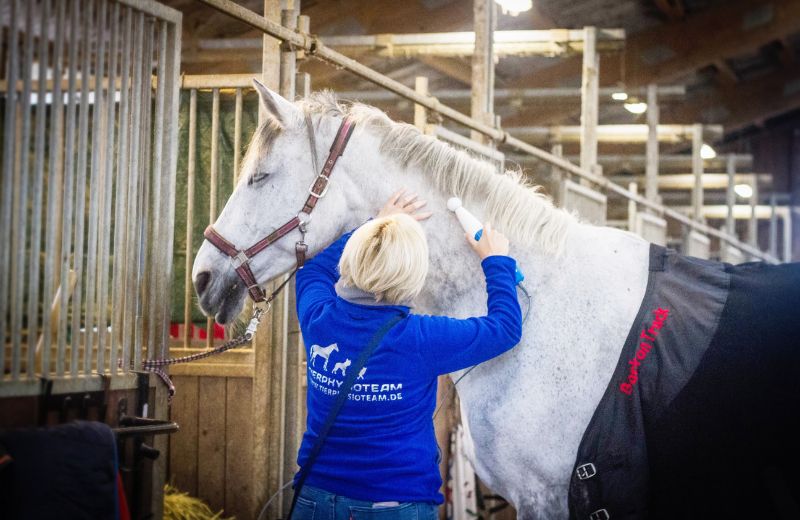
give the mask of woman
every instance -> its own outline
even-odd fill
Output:
[[[435,404],[438,376],[476,365],[508,350],[521,340],[521,315],[515,288],[515,261],[508,256],[508,239],[487,224],[479,242],[466,236],[481,260],[488,292],[488,315],[465,320],[410,314],[410,306],[423,287],[428,269],[428,247],[420,222],[431,214],[417,212],[425,204],[414,196],[402,199],[403,189],[393,195],[376,218],[340,238],[297,272],[297,311],[308,356],[308,420],[297,462],[303,468],[350,366],[381,327],[399,313],[404,317],[386,333],[359,374],[298,496],[292,519],[342,519],[379,518],[384,520],[437,518],[437,505],[443,502],[432,416]]]

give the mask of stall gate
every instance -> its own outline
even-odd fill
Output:
[[[0,428],[54,424],[77,418],[92,418],[117,426],[120,415],[166,417],[166,392],[139,374],[143,359],[166,354],[168,290],[171,283],[181,14],[152,0],[9,0],[2,2],[2,131],[0,209],[0,332]],[[156,473],[149,492],[136,472],[145,469],[137,452],[125,484],[140,491],[133,500],[134,515],[150,514],[149,495],[153,492],[153,514],[159,515],[164,458],[152,465]],[[147,441],[163,451],[167,440],[162,436]]]

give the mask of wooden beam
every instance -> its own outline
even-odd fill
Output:
[[[800,64],[796,64],[790,68],[779,70],[752,80],[740,82],[735,86],[712,86],[697,92],[685,102],[675,106],[665,114],[669,121],[699,120],[724,125],[726,133],[753,124],[761,124],[765,120],[780,114],[800,107]]]
[[[601,84],[606,85],[618,83],[624,79],[626,86],[644,86],[650,83],[660,83],[672,81],[723,58],[739,55],[800,30],[800,3],[795,0],[773,0],[769,1],[736,0],[729,2],[724,2],[688,17],[682,22],[663,25],[630,36],[627,40],[625,51],[621,54],[625,67],[620,67],[619,58],[607,56],[601,74]],[[571,57],[552,66],[521,77],[513,87],[561,86],[578,78],[581,65],[581,57]],[[624,68],[625,78],[620,76]]]
[[[421,56],[417,59],[425,65],[467,86],[471,84],[471,78],[472,70],[469,64],[462,59],[454,58],[447,58],[431,56]]]

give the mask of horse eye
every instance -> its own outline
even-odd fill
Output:
[[[263,180],[269,177],[271,173],[259,172],[254,174],[248,179],[248,186],[250,186]]]

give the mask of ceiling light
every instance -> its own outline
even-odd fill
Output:
[[[736,184],[734,188],[735,193],[740,197],[748,199],[753,195],[753,191],[752,187],[748,184]]]
[[[628,102],[624,103],[625,109],[634,114],[641,114],[647,111],[647,103],[643,102],[633,99]]]
[[[628,99],[628,95],[625,91],[621,91],[619,92],[613,92],[611,96],[613,100],[618,101],[625,101]]]
[[[717,155],[717,154],[713,147],[705,143],[703,143],[701,147],[700,154],[702,159],[714,159]]]
[[[532,0],[496,0],[497,4],[499,4],[504,14],[509,14],[512,16],[517,16],[519,13],[528,11],[532,9]]]

